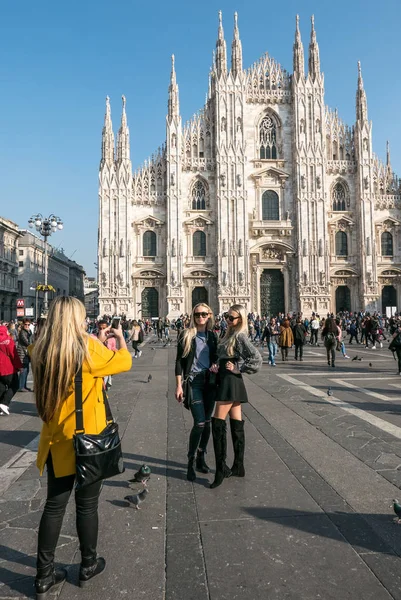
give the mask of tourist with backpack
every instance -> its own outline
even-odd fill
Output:
[[[325,325],[322,331],[322,337],[326,349],[327,355],[328,366],[335,367],[335,354],[337,342],[339,335],[339,329],[336,323],[334,318],[328,317],[325,322]]]

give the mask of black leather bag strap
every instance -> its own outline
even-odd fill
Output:
[[[75,377],[75,400],[76,422],[76,428],[75,433],[84,433],[83,414],[82,387],[82,365],[78,370]],[[107,394],[105,389],[103,387],[103,399],[105,407],[106,417],[106,422],[112,422],[113,418],[108,400]]]
[[[83,419],[82,393],[82,365],[78,370],[75,377],[75,400],[76,422],[76,428],[75,432],[84,432]]]
[[[108,422],[112,422],[113,420],[113,418],[108,400],[108,398],[106,390],[103,387],[102,393],[103,391],[103,398],[105,406],[106,417],[106,421]]]

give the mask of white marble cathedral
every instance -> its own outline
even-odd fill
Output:
[[[360,64],[358,70],[355,125],[347,127],[336,113],[325,107],[324,84],[313,17],[306,76],[304,69],[304,53],[297,16],[292,75],[267,54],[245,71],[242,62],[242,50],[236,14],[229,69],[221,13],[217,41],[206,104],[184,127],[181,122],[174,56],[168,93],[168,108],[165,145],[133,175],[131,166],[129,137],[124,98],[121,124],[115,149],[109,101],[107,97],[100,169],[100,214],[98,256],[100,313],[123,313],[130,317],[175,316],[188,311],[198,301],[207,301],[217,313],[236,303],[245,304],[248,310],[261,314],[275,314],[280,311],[300,310],[306,313],[345,310],[383,310],[388,306],[401,308],[401,187],[391,168],[388,148],[386,166],[372,152],[372,133]]]

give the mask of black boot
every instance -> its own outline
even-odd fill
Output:
[[[208,466],[205,461],[205,452],[200,450],[197,451],[196,464],[196,470],[203,473],[209,473],[210,471],[209,467]]]
[[[233,444],[234,452],[234,461],[233,465],[231,469],[232,476],[241,477],[245,477],[244,460],[245,439],[244,426],[244,421],[230,419],[230,425]]]
[[[215,456],[216,464],[216,472],[214,481],[210,486],[212,489],[218,487],[223,482],[224,478],[227,478],[231,476],[231,472],[226,463],[227,442],[226,435],[226,420],[213,417],[212,420],[212,433]]]
[[[195,481],[196,479],[196,473],[194,467],[194,457],[192,456],[190,457],[188,457],[187,474],[187,480],[190,481]]]
[[[79,573],[79,587],[86,587],[90,580],[97,575],[101,573],[105,570],[106,562],[103,557],[98,557],[93,564],[89,566],[85,566],[81,565]]]
[[[38,574],[35,580],[36,600],[45,600],[49,594],[53,593],[55,587],[65,581],[67,576],[67,571],[61,568],[55,570],[54,567],[51,567],[50,573],[44,576]]]

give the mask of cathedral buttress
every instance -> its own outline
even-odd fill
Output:
[[[180,208],[181,196],[181,172],[182,168],[181,159],[182,135],[182,126],[179,108],[179,91],[176,79],[175,64],[175,59],[173,54],[169,89],[168,94],[168,112],[166,120],[166,150],[167,194],[167,250],[166,254],[167,300],[169,312],[173,310],[179,314],[184,311],[183,280],[183,257],[182,248],[183,212]]]
[[[242,66],[242,50],[238,27],[237,15],[234,16],[234,37],[232,45],[231,70],[227,76],[221,62],[223,54],[220,49],[225,46],[222,27],[221,14],[219,12],[219,28],[213,86],[215,109],[216,177],[218,233],[217,237],[218,253],[218,273],[219,283],[218,294],[220,308],[236,301],[248,306],[250,297],[249,280],[249,261],[247,240],[248,232],[247,201],[244,182],[245,174],[245,145],[243,125],[244,121],[245,78]]]
[[[324,93],[324,77],[320,70],[319,52],[313,18],[309,48],[308,64],[309,68],[306,80],[303,75],[303,50],[297,16],[294,51],[293,104],[295,129],[294,134],[294,154],[296,199],[295,206],[297,232],[298,280],[300,309],[307,313],[310,309],[323,312],[330,306],[329,283],[330,275],[329,268],[327,220],[325,162],[325,116]]]
[[[374,225],[374,206],[372,198],[374,193],[373,178],[372,125],[368,118],[368,110],[366,93],[364,87],[360,62],[358,62],[358,77],[356,97],[356,121],[354,133],[355,147],[355,155],[357,168],[356,193],[356,204],[357,218],[360,223],[358,244],[361,261],[360,292],[360,300],[362,305],[374,310],[379,294],[377,276],[377,252]]]

